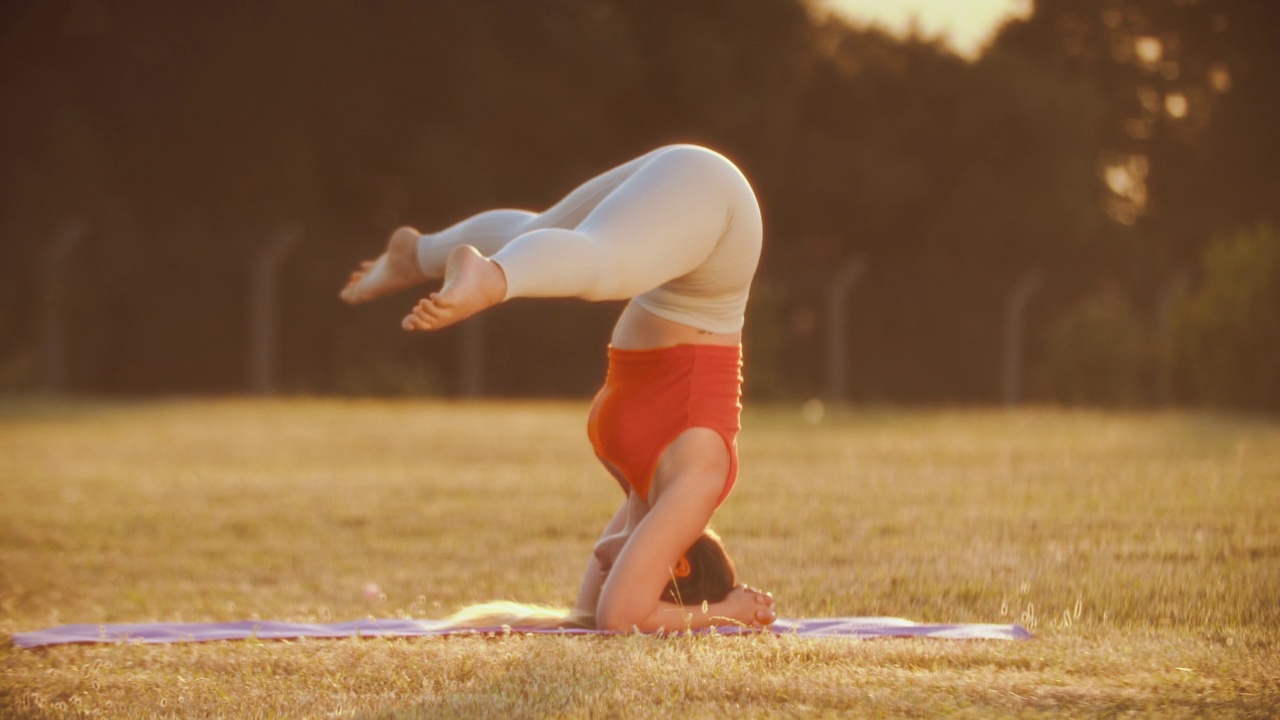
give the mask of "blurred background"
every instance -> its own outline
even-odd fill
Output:
[[[756,187],[766,219],[766,250],[747,316],[747,397],[880,403],[1074,403],[1121,406],[1200,404],[1280,411],[1280,149],[1275,128],[1280,107],[1280,4],[1258,0],[966,0],[920,5],[913,16],[884,10],[909,3],[800,0],[270,1],[189,4],[167,0],[9,0],[0,17],[0,391],[106,395],[247,393],[475,396],[587,396],[603,378],[604,347],[618,304],[517,300],[440,334],[407,336],[397,328],[410,294],[349,309],[335,295],[355,262],[378,253],[397,224],[436,229],[488,207],[544,208],[583,179],[663,143],[702,142],[733,157]]]

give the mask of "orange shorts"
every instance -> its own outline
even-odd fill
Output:
[[[604,387],[597,393],[588,421],[588,434],[596,454],[628,493],[633,490],[646,500],[660,458],[667,446],[688,428],[701,427],[713,430],[723,438],[730,455],[730,467],[718,504],[724,502],[737,478],[738,466],[736,436],[740,428],[742,365],[741,347],[687,344],[650,350],[625,350],[609,347],[609,367]]]

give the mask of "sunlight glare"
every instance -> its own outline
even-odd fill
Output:
[[[1155,69],[1163,57],[1164,46],[1158,38],[1151,36],[1144,36],[1134,39],[1134,49],[1136,55],[1145,68],[1151,69]]]
[[[889,2],[882,0],[815,0],[815,6],[825,6],[855,23],[877,26],[892,34],[902,37],[909,35],[914,29],[929,39],[938,35],[960,56],[970,59],[978,57],[997,29],[1008,19],[1029,17],[1032,10],[1032,0],[900,0]]]
[[[1209,73],[1210,83],[1214,90],[1221,94],[1229,92],[1232,84],[1230,71],[1226,63],[1218,62],[1212,66]]]

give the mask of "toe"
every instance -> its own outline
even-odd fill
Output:
[[[443,315],[441,307],[434,302],[423,300],[413,312],[429,322],[434,323],[438,321]]]
[[[434,320],[421,303],[412,309],[411,313],[404,318],[402,322],[402,327],[406,330],[431,330],[434,324]]]

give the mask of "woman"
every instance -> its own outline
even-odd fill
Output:
[[[419,301],[401,323],[410,332],[438,330],[514,297],[575,297],[594,301],[630,299],[611,334],[608,377],[592,408],[588,432],[597,455],[628,496],[605,529],[585,572],[574,613],[550,621],[616,630],[694,629],[728,624],[764,627],[775,620],[771,596],[736,583],[719,597],[674,597],[680,589],[678,574],[719,564],[733,570],[707,525],[736,480],[742,330],[745,306],[763,242],[760,213],[754,194],[740,171],[723,156],[699,146],[664,146],[586,182],[544,213],[502,209],[484,212],[432,235],[401,227],[390,236],[386,253],[355,270],[340,297],[355,305],[442,277],[443,287]],[[476,622],[490,607],[457,622]],[[714,551],[700,555],[693,550],[709,543]]]

